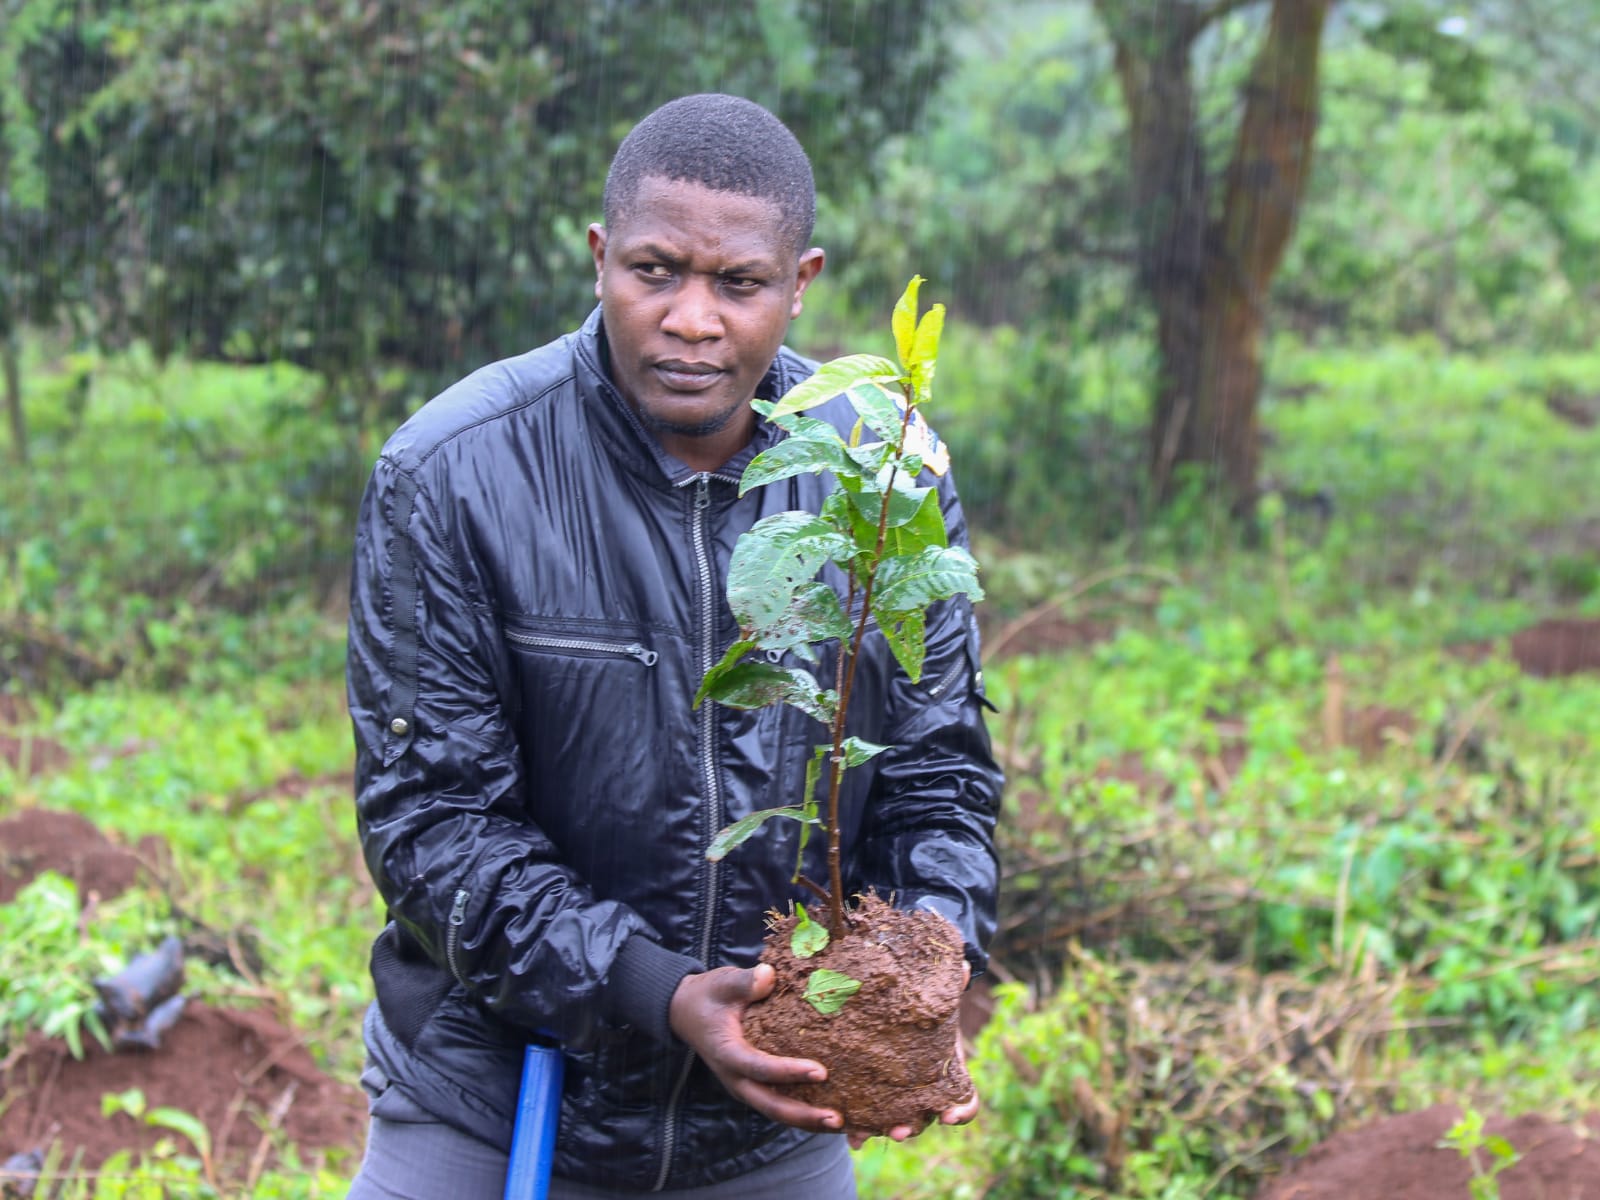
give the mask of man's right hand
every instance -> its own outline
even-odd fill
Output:
[[[673,1032],[698,1054],[733,1096],[777,1122],[817,1132],[837,1132],[843,1127],[840,1115],[832,1110],[813,1107],[776,1091],[772,1084],[820,1082],[826,1078],[826,1069],[816,1061],[772,1056],[755,1048],[745,1039],[740,1021],[746,1006],[767,996],[774,986],[775,972],[765,963],[752,969],[726,967],[683,977],[670,1002],[669,1021]]]

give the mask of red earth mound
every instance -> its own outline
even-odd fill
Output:
[[[1282,1177],[1266,1185],[1256,1200],[1459,1200],[1468,1196],[1473,1167],[1455,1150],[1437,1145],[1461,1114],[1453,1107],[1440,1105],[1417,1112],[1389,1117],[1338,1135],[1312,1150]],[[1508,1119],[1488,1119],[1484,1134],[1505,1137],[1522,1157],[1498,1177],[1500,1200],[1600,1200],[1600,1127],[1572,1127],[1531,1115]],[[1494,1161],[1486,1151],[1478,1152],[1485,1173]]]
[[[278,1146],[293,1144],[303,1165],[314,1166],[331,1154],[353,1153],[362,1144],[366,1105],[359,1089],[321,1074],[298,1036],[265,1011],[222,1010],[190,1003],[156,1050],[109,1054],[89,1039],[84,1060],[74,1060],[63,1042],[35,1036],[0,1059],[0,1161],[59,1142],[64,1166],[81,1153],[79,1169],[91,1170],[117,1150],[147,1151],[163,1138],[183,1138],[125,1113],[102,1116],[101,1096],[137,1088],[145,1097],[146,1111],[168,1106],[194,1116],[209,1130],[219,1181],[249,1184],[276,1161]],[[144,838],[135,851],[115,845],[87,820],[74,814],[29,809],[0,822],[0,903],[8,902],[36,875],[49,869],[77,881],[81,895],[110,899],[163,862],[166,847],[156,838]]]
[[[0,822],[0,904],[13,901],[18,891],[42,871],[54,871],[75,881],[83,899],[93,894],[106,901],[133,886],[142,871],[164,861],[165,849],[159,839],[147,836],[133,850],[112,843],[88,820],[76,814],[28,808]]]
[[[101,1096],[138,1088],[149,1110],[168,1106],[194,1116],[209,1130],[219,1177],[244,1182],[274,1162],[278,1144],[293,1143],[303,1165],[314,1166],[331,1152],[350,1153],[362,1143],[366,1108],[358,1088],[333,1081],[318,1070],[300,1040],[265,1011],[222,1010],[191,1003],[156,1051],[108,1054],[91,1042],[83,1060],[74,1060],[62,1042],[35,1037],[0,1069],[0,1091],[10,1100],[0,1117],[0,1159],[60,1142],[64,1165],[81,1151],[81,1169],[92,1170],[118,1149],[147,1150],[174,1133],[122,1113],[102,1116]]]

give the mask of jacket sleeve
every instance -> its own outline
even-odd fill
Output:
[[[380,459],[361,504],[352,574],[347,683],[355,742],[357,827],[368,868],[395,921],[471,995],[510,1024],[582,1047],[596,1035],[596,1016],[667,1038],[667,1005],[679,979],[699,965],[658,945],[654,931],[628,906],[598,898],[561,860],[557,848],[526,815],[522,754],[503,702],[510,679],[506,648],[475,565],[459,537],[450,537],[415,477]]]
[[[904,907],[927,907],[944,915],[961,931],[974,976],[987,966],[986,950],[995,929],[999,871],[994,835],[1003,782],[983,719],[979,635],[971,604],[962,596],[935,605],[929,612],[923,675],[916,684],[896,665],[890,681],[885,743],[892,748],[881,754],[856,856],[859,879]],[[969,546],[965,521],[951,478],[946,477],[939,484],[951,545]]]

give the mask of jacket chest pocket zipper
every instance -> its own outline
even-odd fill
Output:
[[[445,944],[445,953],[449,971],[458,984],[465,988],[466,984],[458,965],[457,954],[461,927],[464,923],[466,906],[469,900],[469,892],[462,887],[455,892],[451,911],[449,916]]]
[[[646,667],[652,667],[658,662],[659,654],[638,642],[628,643],[595,639],[540,636],[508,631],[506,637],[512,642],[532,649],[594,657],[623,657],[635,659]]]

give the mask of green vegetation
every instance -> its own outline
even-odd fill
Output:
[[[929,1197],[934,1159],[940,1196],[1245,1196],[1259,1171],[1361,1113],[1447,1098],[1561,1114],[1594,1105],[1600,1068],[1591,964],[1600,928],[1599,677],[1529,678],[1508,657],[1505,636],[1547,611],[1596,612],[1600,600],[1579,571],[1537,571],[1536,538],[1580,549],[1588,515],[1572,508],[1597,432],[1554,417],[1540,398],[1550,386],[1600,387],[1593,357],[1472,359],[1401,341],[1358,353],[1282,343],[1274,362],[1302,393],[1271,398],[1271,469],[1333,493],[1330,514],[1266,508],[1257,541],[1182,504],[1070,555],[989,545],[992,729],[1009,774],[1006,844],[1009,969],[1030,986],[1007,987],[973,1063],[988,1107],[976,1127],[861,1153],[865,1195]],[[28,780],[0,771],[1,814],[34,804],[80,812],[128,841],[156,833],[173,848],[164,897],[143,891],[93,910],[90,942],[78,943],[74,902],[59,882],[41,881],[0,914],[62,945],[37,951],[77,965],[36,998],[7,993],[5,1020],[66,1029],[86,998],[83,982],[185,917],[250,939],[264,965],[256,984],[212,971],[202,994],[248,1003],[262,987],[281,999],[323,1064],[347,1080],[358,1070],[367,942],[382,917],[348,825],[349,744],[338,670],[342,626],[289,592],[258,591],[243,614],[207,604],[168,649],[141,636],[140,592],[81,589],[70,575],[40,596],[75,594],[71,610],[9,602],[42,628],[105,628],[127,656],[121,676],[86,689],[64,681],[32,692],[39,711],[26,727],[65,746],[72,765]],[[87,414],[99,436],[40,441],[41,462],[60,479],[136,476],[166,422],[212,420],[257,372],[172,366],[151,376],[165,420],[92,393]],[[62,562],[88,561],[108,536],[148,537],[146,557],[173,550],[152,533],[184,507],[177,484],[126,490],[111,531],[62,519],[67,506],[10,507],[9,581],[41,542]],[[1271,996],[1280,1010],[1331,1013],[1330,1052],[1348,1077],[1302,1062],[1277,1063],[1236,1113],[1184,1106],[1236,1083],[1241,1055],[1262,1053],[1260,1028],[1229,1026],[1224,1010]],[[944,349],[941,391],[952,428],[980,454],[981,393],[965,380],[1004,375],[983,338],[959,332]],[[243,420],[209,426],[231,467],[248,470],[257,429]],[[1100,639],[1046,651],[1057,612]],[[315,415],[287,418],[281,445],[306,445]],[[33,395],[46,396],[64,368],[36,360]],[[153,582],[143,601],[159,612],[180,565]],[[1111,1175],[1105,1150],[1116,1134],[1124,1148]],[[175,1156],[139,1169],[176,1171]],[[1101,411],[1119,419],[1114,388]]]
[[[171,853],[141,888],[110,901],[46,875],[1,907],[0,1059],[41,1029],[94,1053],[92,981],[171,932],[219,937],[238,961],[190,967],[197,995],[286,1013],[325,1070],[356,1079],[370,937],[383,917],[354,838],[342,677],[345,576],[352,508],[383,436],[447,376],[570,327],[591,302],[582,228],[597,217],[604,162],[629,122],[672,93],[718,87],[772,103],[815,154],[828,268],[793,336],[802,351],[897,351],[871,314],[915,267],[952,303],[933,422],[952,448],[984,575],[991,729],[1008,775],[997,1005],[971,1063],[987,1105],[976,1125],[861,1152],[862,1195],[885,1199],[1243,1200],[1288,1157],[1369,1115],[1452,1100],[1466,1112],[1568,1115],[1599,1108],[1600,673],[1561,674],[1547,619],[1600,620],[1600,269],[1597,0],[1333,4],[1312,48],[1284,46],[1292,0],[765,1],[706,19],[703,6],[552,4],[537,22],[487,0],[416,15],[395,6],[249,2],[127,6],[0,0],[0,380],[6,412],[0,491],[0,819],[33,807],[78,812],[129,845],[153,834]],[[211,1161],[211,1131],[167,1110],[156,1150],[113,1158],[97,1179],[59,1157],[43,1164],[57,1196],[334,1196],[344,1181],[278,1141],[283,1166],[241,1186]],[[1262,376],[1235,394],[1263,438],[1162,450],[1190,310],[1216,313],[1247,256],[1254,333],[1212,331],[1218,361]],[[1297,144],[1281,118],[1316,101],[1310,181],[1275,180],[1293,229],[1240,217],[1239,168]],[[1509,1161],[1468,1121],[1449,1138],[1490,1195]],[[1314,98],[1261,73],[1288,59],[1317,68]],[[120,1092],[117,1120],[147,1122],[159,1107]]]

